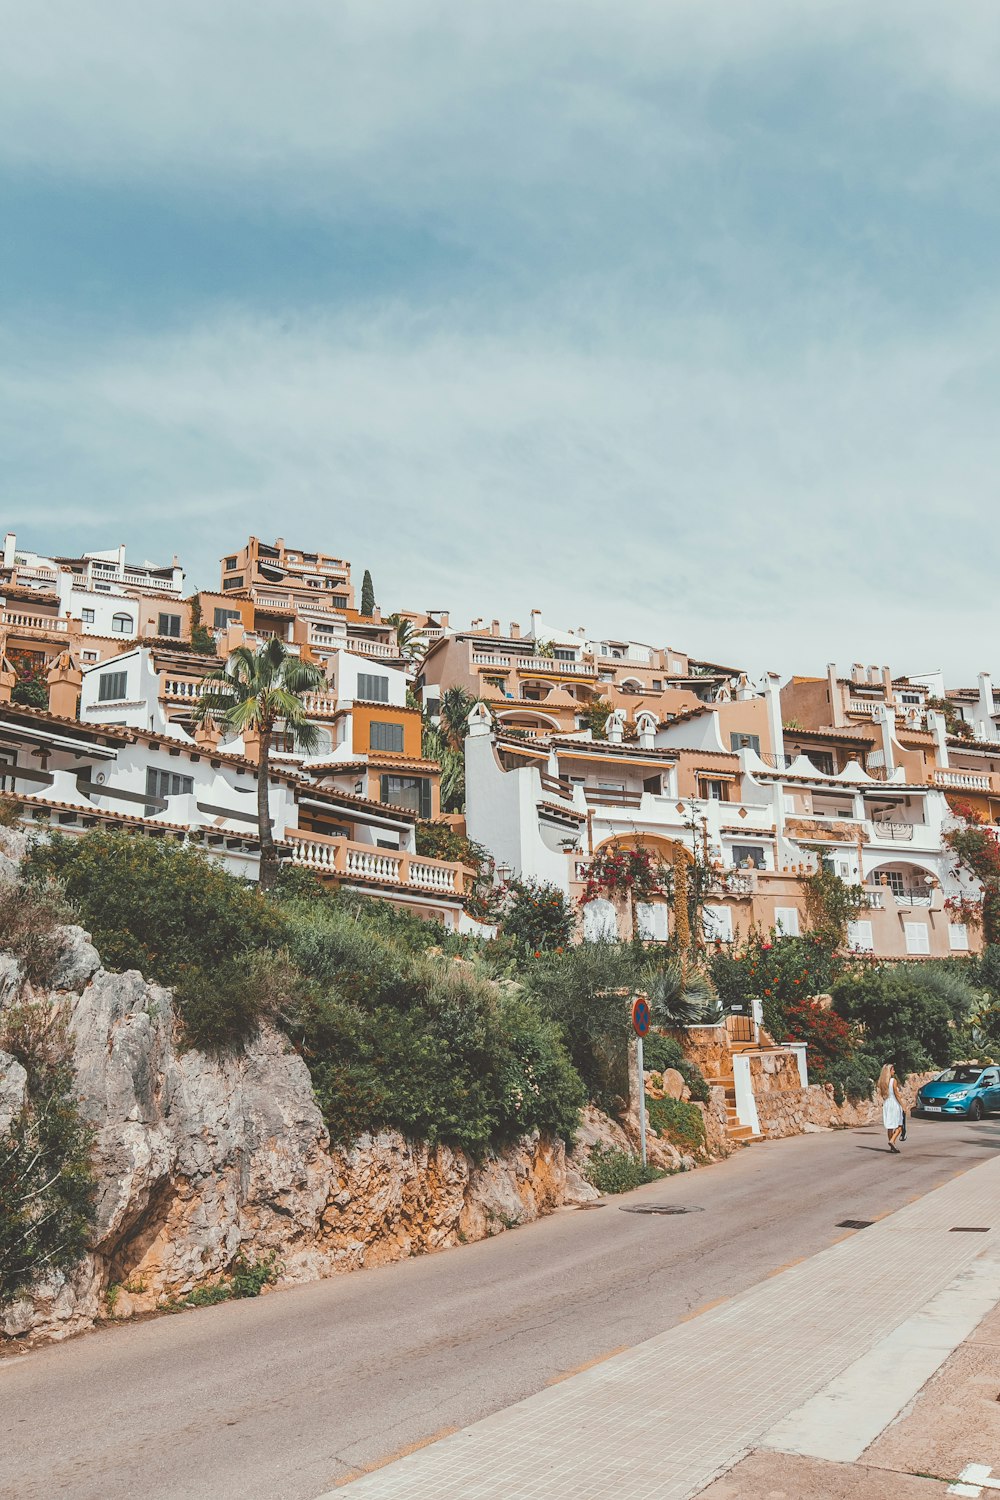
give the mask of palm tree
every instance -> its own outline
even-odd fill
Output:
[[[446,744],[455,751],[462,751],[468,730],[468,717],[480,699],[475,698],[460,686],[453,686],[445,691],[440,701],[440,732]]]
[[[272,637],[254,651],[244,645],[235,649],[224,664],[206,675],[194,715],[197,723],[222,726],[239,735],[251,732],[259,738],[258,803],[257,813],[261,852],[259,883],[264,890],[273,887],[278,873],[278,859],[273,837],[268,795],[270,754],[274,732],[280,723],[294,734],[297,744],[307,753],[317,748],[320,732],[308,719],[301,695],[318,688],[323,680],[320,669],[289,654],[280,639]]]
[[[420,638],[412,620],[393,613],[386,617],[387,622],[395,628],[397,653],[404,660],[411,661],[423,655],[426,648],[425,642]]]

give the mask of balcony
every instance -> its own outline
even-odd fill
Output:
[[[912,842],[914,838],[914,829],[916,825],[911,823],[886,820],[872,820],[872,833],[874,839],[896,842]]]
[[[0,615],[0,624],[24,634],[49,636],[55,634],[68,634],[68,621],[54,616],[28,614],[9,610],[1,610]]]
[[[165,679],[162,683],[160,698],[172,701],[191,701],[196,699],[200,696],[203,685],[203,680]]]
[[[934,785],[946,789],[989,792],[993,790],[994,776],[990,773],[956,769],[936,769],[932,772]]]
[[[540,673],[546,675],[563,675],[592,678],[596,677],[596,669],[593,664],[547,657],[532,656],[528,657],[514,657],[513,664],[519,672]]]
[[[349,637],[346,642],[347,650],[353,653],[383,660],[398,659],[399,654],[397,649],[385,643],[358,637]]]
[[[381,849],[370,845],[296,829],[287,830],[286,837],[292,847],[292,863],[297,866],[350,881],[384,884],[434,894],[462,897],[465,887],[465,868],[462,864],[428,859],[407,853]]]
[[[640,791],[584,786],[585,799],[588,805],[616,807],[635,809],[640,807],[643,793]]]
[[[338,699],[333,695],[318,693],[303,693],[302,698],[302,703],[309,718],[332,718],[336,716],[338,709]]]
[[[874,718],[878,709],[885,707],[883,699],[862,699],[850,698],[847,703],[847,708],[849,713],[864,715],[870,718]]]

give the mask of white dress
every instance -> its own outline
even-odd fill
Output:
[[[883,1123],[888,1132],[900,1128],[903,1122],[903,1113],[901,1105],[896,1089],[896,1081],[894,1077],[889,1081],[890,1089],[883,1107]]]

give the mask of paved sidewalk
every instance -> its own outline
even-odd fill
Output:
[[[776,1424],[920,1310],[974,1262],[1000,1260],[1000,1156],[964,1174],[888,1218],[696,1318],[349,1484],[351,1500],[621,1500],[680,1500],[695,1493],[758,1443]],[[622,1276],[635,1275],[637,1296],[642,1296],[642,1266],[622,1266]],[[962,1227],[988,1226],[988,1233],[950,1232]]]

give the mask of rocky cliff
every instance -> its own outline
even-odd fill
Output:
[[[349,1149],[331,1149],[306,1066],[281,1033],[265,1025],[243,1052],[217,1056],[178,1048],[171,994],[135,973],[108,974],[84,931],[68,928],[52,991],[41,998],[67,1017],[82,1108],[95,1128],[98,1205],[90,1251],[73,1274],[53,1274],[36,1296],[9,1307],[2,1326],[5,1334],[59,1337],[87,1328],[107,1312],[111,1286],[116,1317],[144,1311],[222,1277],[239,1251],[256,1260],[273,1252],[284,1284],[471,1241],[549,1212],[561,1203],[595,1197],[595,1191],[567,1163],[563,1143],[531,1137],[479,1164],[450,1148],[409,1143],[393,1131],[359,1138]],[[21,1106],[25,1072],[13,1058],[0,1053],[0,1129]],[[17,964],[0,958],[0,1005],[23,989]]]

